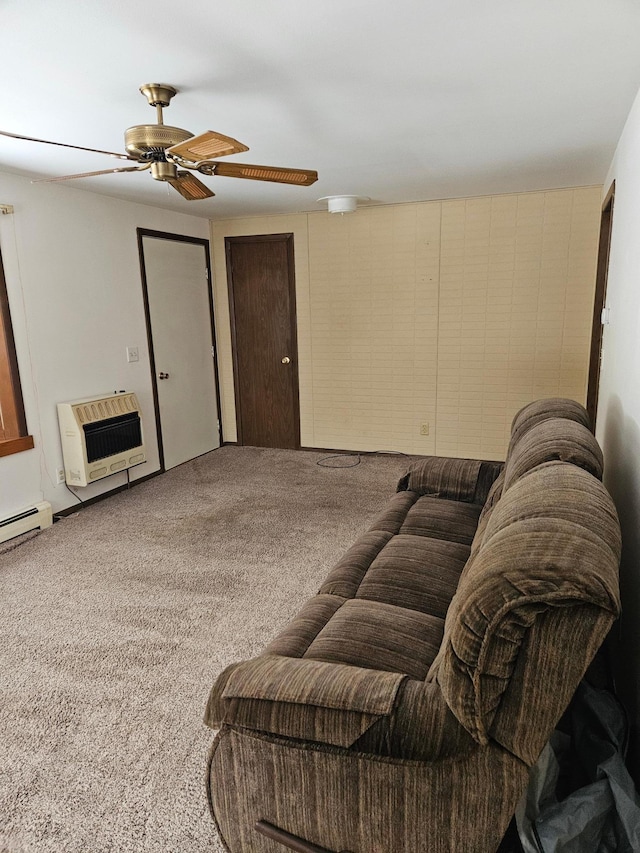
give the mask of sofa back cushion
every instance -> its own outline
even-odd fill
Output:
[[[506,492],[522,475],[544,463],[557,460],[570,463],[587,471],[598,479],[602,479],[603,467],[603,459],[602,452],[594,436],[584,425],[571,420],[559,418],[551,418],[539,422],[532,426],[515,442],[511,444],[504,471],[504,491]]]
[[[504,490],[526,472],[545,462],[557,460],[570,462],[580,466],[601,480],[603,464],[601,449],[588,429],[589,418],[584,407],[572,400],[561,398],[552,398],[530,404],[521,409],[513,419],[512,436],[505,466],[493,483],[483,506],[471,550],[473,557],[484,541],[486,528],[490,517]]]
[[[591,428],[590,418],[584,406],[573,400],[566,398],[545,398],[533,402],[520,409],[513,418],[511,429],[511,446],[517,443],[526,433],[529,429],[545,420],[553,418],[559,418],[576,422],[589,429]]]
[[[448,611],[442,645],[427,678],[438,681],[451,711],[479,743],[487,744],[498,711],[532,627],[549,612],[577,608],[595,609],[603,615],[597,631],[600,642],[619,610],[617,573],[620,555],[619,524],[613,502],[600,482],[584,470],[563,462],[549,462],[521,476],[504,493],[492,511],[484,532],[483,543],[470,559]],[[537,680],[520,676],[521,682],[531,686],[531,692],[512,704],[534,719],[536,704],[541,700],[534,686],[549,675],[537,673]],[[585,637],[575,638],[586,646],[593,641],[593,620],[585,620]],[[564,660],[572,655],[557,655],[552,659],[562,681]],[[501,726],[509,729],[509,719],[501,719]],[[567,678],[575,677],[575,672],[566,669]],[[554,643],[553,634],[544,641]],[[556,716],[564,709],[560,704]]]

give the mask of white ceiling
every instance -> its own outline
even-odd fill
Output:
[[[70,182],[66,185],[211,218],[322,209],[318,197],[353,193],[386,203],[602,183],[640,81],[640,3],[635,0],[379,0],[237,0],[233,2],[156,0],[148,3],[113,0],[0,0],[0,55],[3,85],[0,100],[0,130],[95,148],[122,152],[125,127],[155,122],[155,113],[137,88],[148,81],[173,84],[180,90],[165,114],[165,122],[198,133],[211,128],[247,143],[251,151],[229,160],[318,170],[319,182],[304,188],[220,177],[202,178],[217,194],[212,200],[188,202],[148,173],[109,175]],[[0,137],[0,170],[45,177],[119,166],[105,156]]]

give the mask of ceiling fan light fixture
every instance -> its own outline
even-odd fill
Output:
[[[178,178],[177,166],[173,163],[162,161],[151,162],[151,174],[155,180],[172,182]]]

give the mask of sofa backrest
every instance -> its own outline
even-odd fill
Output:
[[[546,462],[555,461],[567,462],[587,471],[598,479],[602,480],[603,466],[602,452],[593,434],[583,425],[574,421],[560,418],[550,418],[532,425],[526,432],[522,433],[517,441],[511,443],[504,470],[504,491],[508,490],[519,478],[536,467]]]
[[[591,430],[591,421],[586,409],[579,403],[573,400],[565,398],[543,398],[528,404],[519,410],[513,418],[510,435],[511,441],[509,453],[513,444],[517,443],[528,430],[537,424],[552,418],[559,418],[576,422]]]
[[[574,401],[552,398],[551,412],[544,418],[539,401],[526,407],[515,416],[512,429],[514,430],[503,471],[493,483],[483,507],[472,546],[472,555],[476,553],[484,540],[486,527],[490,517],[503,492],[509,488],[524,474],[545,462],[558,461],[568,462],[587,471],[601,481],[603,472],[603,461],[602,452],[594,436],[585,424],[589,420],[585,409]],[[565,402],[568,417],[555,416],[560,409],[560,402]],[[524,417],[529,410],[532,416]]]
[[[437,680],[452,712],[478,742],[497,741],[531,765],[535,761],[619,611],[618,570],[620,555],[620,530],[614,504],[600,481],[603,457],[587,426],[578,403],[567,406],[570,418],[542,417],[541,407],[529,407],[529,418],[519,413],[513,421],[519,435],[512,441],[504,470],[490,491],[469,558],[448,611],[441,649],[429,672],[428,681]]]

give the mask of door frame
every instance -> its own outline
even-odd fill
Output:
[[[212,269],[210,253],[210,245],[208,239],[143,228],[136,228],[143,298],[151,376],[157,439],[160,467],[160,472],[165,472],[165,463],[161,424],[156,368],[151,321],[148,286],[144,256],[143,237],[149,237],[171,241],[200,245],[204,247],[207,276],[207,295],[209,307],[213,352],[213,361],[215,384],[215,393],[218,416],[218,430],[220,445],[222,445],[222,423],[217,352],[218,354],[215,326],[212,281]]]
[[[293,400],[294,410],[295,449],[301,449],[300,422],[299,383],[297,327],[297,316],[294,245],[294,233],[248,235],[225,237],[225,259],[229,300],[235,407],[236,413],[237,445],[244,445],[241,411],[235,306],[231,257],[231,248],[234,244],[262,242],[284,242],[286,247],[288,272],[290,330],[292,350],[294,354]]]
[[[615,194],[615,180],[608,191],[603,203],[601,214],[595,290],[591,337],[587,393],[587,410],[591,418],[592,428],[595,433],[599,388],[603,334],[602,314],[606,301],[608,274]]]

